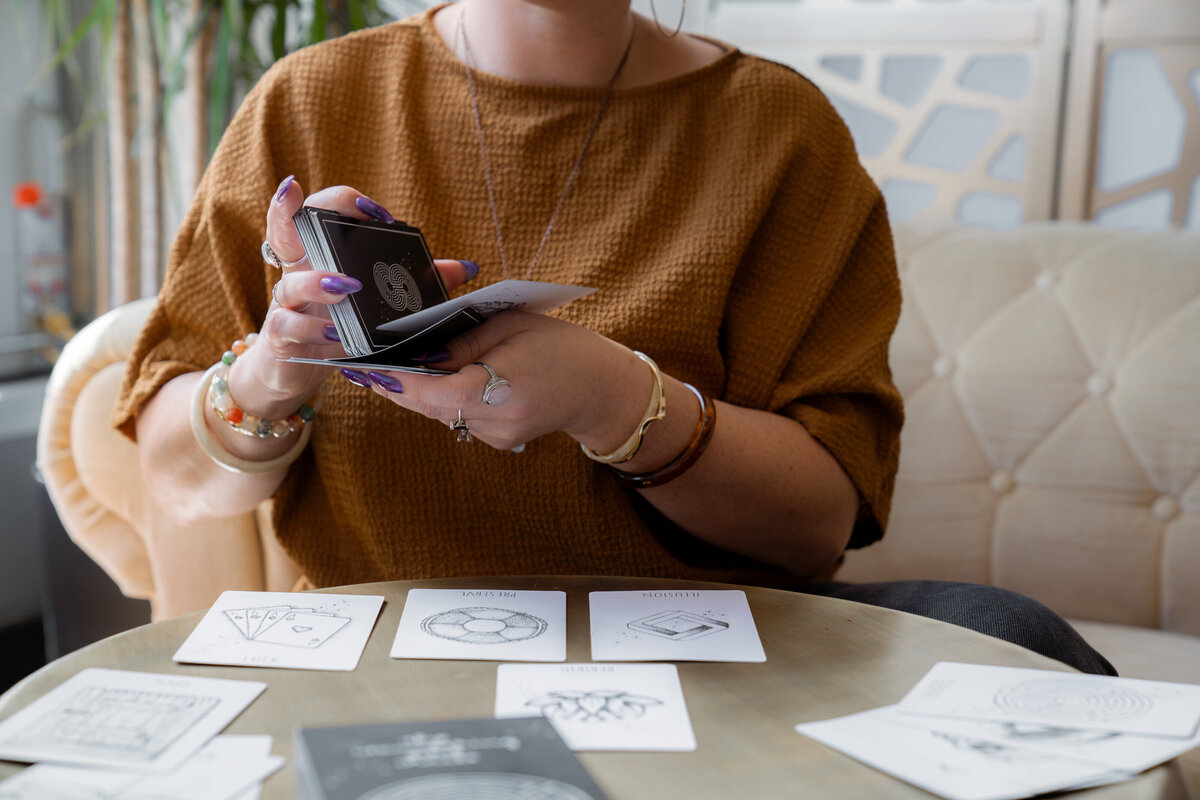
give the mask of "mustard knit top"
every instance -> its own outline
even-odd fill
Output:
[[[665,82],[616,91],[532,279],[596,287],[599,291],[552,313],[652,356],[664,371],[730,403],[784,414],[798,421],[836,457],[859,491],[863,504],[851,546],[867,545],[883,533],[896,469],[902,409],[887,363],[888,343],[900,309],[899,284],[883,200],[859,164],[849,132],[820,91],[786,67],[729,48],[714,63]],[[237,338],[261,327],[278,273],[260,258],[268,202],[281,179],[293,172],[307,193],[336,183],[353,186],[423,232],[436,257],[471,259],[483,268],[463,292],[500,280],[500,263],[473,122],[465,69],[438,37],[429,13],[304,49],[277,63],[250,93],[223,138],[171,250],[165,285],[131,357],[113,422],[132,438],[137,413],[163,383],[182,373],[206,369]],[[707,545],[672,524],[592,462],[562,432],[531,441],[521,455],[457,441],[444,424],[405,411],[333,373],[308,446],[275,496],[275,526],[282,544],[316,586],[383,580],[475,575],[592,574],[690,578],[778,586],[797,583],[785,573]],[[478,95],[512,277],[524,276],[604,90],[531,85],[477,72]]]

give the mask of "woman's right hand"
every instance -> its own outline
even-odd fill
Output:
[[[316,391],[333,367],[288,362],[292,357],[325,358],[345,356],[328,308],[363,286],[351,276],[314,270],[309,263],[291,217],[303,206],[317,207],[359,219],[394,220],[391,214],[374,201],[349,186],[329,186],[307,197],[291,175],[282,182],[269,203],[266,219],[266,240],[281,262],[302,262],[283,269],[256,344],[241,357],[230,374],[230,392],[242,408],[268,420],[287,416]],[[448,291],[453,291],[475,275],[477,268],[472,263],[453,260],[434,261]]]

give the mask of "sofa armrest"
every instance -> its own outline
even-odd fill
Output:
[[[90,323],[69,342],[55,366],[47,388],[38,441],[38,463],[52,501],[71,539],[106,571],[126,596],[150,599],[155,620],[209,607],[222,590],[288,589],[295,581],[295,568],[274,542],[268,515],[261,516],[268,526],[260,530],[260,515],[252,513],[185,526],[175,523],[149,494],[142,479],[137,446],[112,428],[109,420],[123,378],[125,361],[154,301],[146,298],[118,308]]]

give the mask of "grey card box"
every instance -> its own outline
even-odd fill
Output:
[[[555,800],[605,800],[605,795],[547,720],[538,718],[456,720],[415,723],[397,723],[296,730],[295,735],[295,762],[302,799],[309,800],[411,800],[433,796],[484,796],[498,800],[519,800],[533,796]]]

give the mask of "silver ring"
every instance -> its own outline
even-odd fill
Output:
[[[465,442],[470,443],[472,439],[467,423],[463,418],[461,409],[459,409],[457,418],[454,422],[450,423],[450,429],[457,432],[457,442]]]
[[[261,251],[264,262],[278,269],[289,268],[296,267],[308,260],[307,252],[300,259],[293,261],[284,261],[277,255],[271,247],[268,241],[265,238],[261,246]]]
[[[305,302],[302,306],[296,307],[285,306],[280,300],[278,296],[278,289],[282,282],[282,280],[275,282],[271,292],[273,301],[282,308],[286,308],[296,312],[301,313],[308,309],[312,302]]]
[[[488,372],[490,377],[484,387],[481,400],[486,405],[502,405],[510,399],[511,395],[511,385],[508,380],[497,375],[493,368],[482,362],[474,362],[475,364],[484,368]],[[499,393],[495,400],[492,399],[493,392],[502,387],[508,387],[507,391]]]

